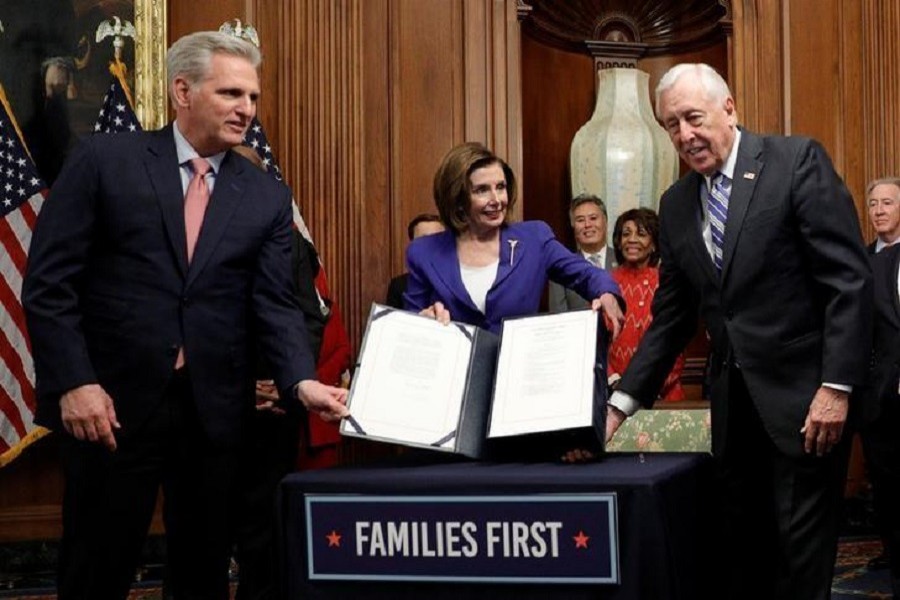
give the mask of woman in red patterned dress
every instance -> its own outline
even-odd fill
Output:
[[[609,346],[608,380],[611,386],[615,386],[633,356],[644,333],[652,321],[651,308],[652,299],[659,285],[659,253],[658,246],[659,220],[657,214],[649,208],[639,208],[626,211],[615,222],[613,237],[613,246],[619,267],[612,271],[613,278],[619,285],[627,306],[626,320],[620,335]],[[673,368],[664,383],[659,396],[662,401],[680,401],[685,397],[680,381],[680,377],[684,364],[684,354],[677,358]]]

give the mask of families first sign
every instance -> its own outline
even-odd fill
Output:
[[[349,580],[523,582],[574,584],[597,583],[613,584],[619,582],[616,494],[598,494],[499,496],[393,496],[309,495],[305,497],[308,569],[309,580]]]

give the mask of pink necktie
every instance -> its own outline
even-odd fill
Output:
[[[200,158],[194,158],[190,160],[194,174],[187,188],[184,203],[184,211],[186,238],[187,258],[190,263],[199,234],[206,208],[209,202],[210,194],[205,178],[211,167],[207,160]],[[182,368],[185,364],[184,350],[182,346],[179,350],[176,361],[176,369]]]
[[[207,160],[200,158],[194,158],[190,160],[194,174],[187,188],[184,203],[184,212],[188,262],[190,263],[199,234],[206,209],[210,198],[210,194],[205,175],[210,171],[211,167]]]

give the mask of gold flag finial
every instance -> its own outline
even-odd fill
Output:
[[[259,48],[260,44],[258,35],[256,30],[253,26],[248,24],[243,26],[240,19],[235,18],[231,21],[227,21],[220,26],[219,31],[223,33],[229,34],[249,42]]]

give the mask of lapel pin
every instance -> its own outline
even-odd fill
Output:
[[[752,172],[747,172],[743,173],[743,178],[748,180],[752,180],[755,179],[756,174]]]
[[[510,248],[510,254],[509,263],[511,267],[513,265],[515,248],[519,240],[513,239],[508,240]]]

